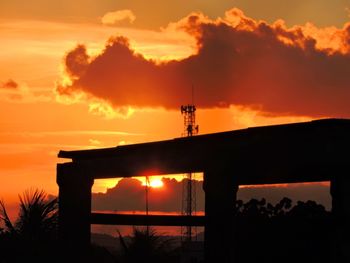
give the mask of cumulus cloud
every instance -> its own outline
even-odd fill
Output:
[[[3,89],[7,89],[14,90],[18,88],[18,83],[11,79],[8,79],[7,81],[0,83],[0,88]]]
[[[174,109],[189,100],[191,84],[195,85],[196,95],[196,104],[201,108],[226,107],[233,104],[259,108],[263,111],[275,114],[290,114],[297,115],[350,117],[350,111],[350,28],[350,24],[345,25],[343,29],[331,28],[320,29],[310,24],[288,28],[281,20],[269,25],[263,21],[256,21],[246,16],[238,9],[232,9],[222,18],[211,20],[199,13],[192,14],[177,23],[177,27],[195,37],[197,44],[197,53],[183,60],[158,63],[146,59],[131,48],[128,39],[121,37],[110,38],[101,54],[90,58],[82,45],[69,52],[65,58],[66,71],[71,76],[72,84],[58,87],[60,94],[71,94],[81,91],[111,102],[114,107],[130,106],[141,107],[160,107]]]
[[[108,189],[106,193],[96,193],[92,195],[92,210],[105,210],[128,211],[145,211],[145,188],[139,180],[130,178],[124,178],[118,182],[118,183],[114,188]],[[149,188],[149,207],[152,211],[175,212],[181,212],[182,184],[174,179],[162,178],[164,186],[160,188]],[[197,207],[198,211],[203,211],[204,207],[203,203],[204,201],[204,194],[202,190],[202,184],[200,181],[196,181],[198,203]]]
[[[323,183],[316,183],[314,184],[291,184],[283,186],[243,187],[238,190],[237,197],[245,202],[253,198],[259,199],[264,198],[273,204],[277,203],[284,197],[289,197],[295,202],[301,200],[301,201],[314,200],[324,205],[327,209],[331,209],[331,198],[329,192],[329,184]],[[125,211],[145,211],[145,188],[139,180],[131,178],[123,178],[115,187],[108,189],[106,193],[92,193],[92,210],[107,210],[120,212]],[[164,186],[160,188],[150,188],[149,193],[149,207],[150,211],[174,212],[180,212],[182,203],[183,182],[179,182],[174,179],[164,178],[162,179]],[[197,212],[204,211],[204,201],[205,195],[202,189],[202,181],[195,181],[197,206]]]
[[[135,21],[136,17],[132,11],[127,9],[123,9],[125,10],[118,10],[113,12],[109,12],[104,15],[101,19],[101,22],[106,25],[112,25],[117,24],[121,22],[128,21],[126,22],[132,23]]]
[[[89,65],[89,57],[87,54],[86,47],[83,45],[78,45],[78,46],[68,53],[65,59],[67,74],[68,72],[69,76],[73,78],[78,77],[84,74],[86,70]]]

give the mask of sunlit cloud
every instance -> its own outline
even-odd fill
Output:
[[[296,116],[288,115],[284,116],[272,114],[268,114],[264,112],[261,108],[253,108],[241,106],[232,105],[229,107],[232,118],[231,120],[233,125],[236,127],[252,127],[266,125],[267,123],[270,125],[276,124],[289,123],[302,122],[311,121],[313,118],[309,116]]]
[[[348,7],[346,7],[345,10],[349,18],[350,18],[350,8]]]
[[[135,21],[136,17],[132,11],[127,9],[123,9],[125,10],[118,10],[113,12],[109,12],[104,15],[101,19],[101,22],[106,25],[114,25],[124,21],[126,21],[132,24]]]
[[[102,144],[103,143],[99,140],[93,139],[89,139],[89,143],[92,145],[97,146],[101,146]]]
[[[113,107],[108,101],[94,97],[86,93],[82,92],[72,92],[68,89],[64,85],[56,84],[56,89],[53,91],[57,102],[68,105],[79,104],[84,104],[88,108],[88,112],[94,115],[100,116],[108,120],[114,119],[116,118],[127,119],[131,117],[135,111],[135,109],[129,106]],[[64,80],[65,83],[69,83],[69,81]]]
[[[130,118],[135,111],[136,110],[131,107],[127,106],[123,107],[114,108],[108,102],[101,100],[94,99],[94,101],[89,103],[89,112],[96,115],[101,116],[102,116],[107,119],[111,119],[118,118],[126,119]]]
[[[177,22],[177,27],[195,38],[197,50],[191,56],[175,61],[165,61],[161,63],[148,59],[131,46],[131,41],[122,36],[110,38],[102,52],[96,57],[89,56],[85,48],[79,46],[67,53],[66,60],[67,72],[71,72],[83,65],[85,70],[80,74],[73,76],[71,85],[65,86],[57,92],[64,93],[85,92],[92,96],[110,102],[114,108],[129,106],[137,108],[150,107],[163,107],[167,109],[175,109],[185,101],[188,93],[186,88],[193,82],[197,88],[196,104],[201,108],[229,107],[233,105],[257,108],[266,114],[290,116],[303,116],[324,117],[333,116],[342,117],[350,114],[348,101],[350,97],[348,76],[350,72],[346,66],[349,62],[349,24],[340,29],[330,28],[319,29],[310,24],[288,28],[282,20],[270,24],[247,17],[241,10],[235,8],[226,12],[224,18],[211,19],[200,13],[193,13]],[[96,113],[111,112],[103,108]],[[86,57],[84,63],[80,63],[80,57]]]

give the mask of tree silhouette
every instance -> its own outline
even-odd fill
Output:
[[[267,203],[264,198],[260,200],[252,199],[246,202],[239,200],[236,201],[237,230],[236,232],[238,256],[237,262],[241,263],[260,262],[267,262],[271,263],[280,262],[289,263],[301,261],[322,263],[325,262],[331,262],[332,222],[331,212],[326,211],[325,207],[313,201],[298,201],[296,205],[292,206],[292,199],[285,197],[275,204]]]
[[[119,239],[124,251],[124,258],[125,262],[131,263],[138,262],[152,262],[154,263],[167,261],[171,260],[172,256],[172,239],[163,237],[157,234],[153,228],[146,229],[142,229],[134,228],[133,233],[129,242],[121,235],[118,230]]]

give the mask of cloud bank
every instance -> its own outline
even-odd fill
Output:
[[[331,209],[331,199],[329,191],[329,185],[322,183],[317,183],[313,184],[290,184],[283,187],[270,186],[258,187],[248,187],[240,188],[237,194],[237,198],[246,202],[253,198],[259,199],[264,198],[269,202],[275,204],[280,201],[283,197],[288,197],[292,199],[295,205],[298,200],[302,201],[313,200],[324,205],[327,209]],[[145,211],[145,188],[139,180],[131,178],[123,178],[115,187],[108,189],[106,193],[92,193],[92,210],[107,210],[120,212],[123,211]],[[183,184],[174,179],[164,178],[162,179],[164,186],[160,188],[149,188],[149,207],[150,211],[177,212],[181,212]],[[204,211],[205,195],[202,189],[202,181],[195,181],[197,206],[197,211]]]
[[[128,211],[145,211],[145,188],[139,180],[130,178],[126,178],[119,181],[115,187],[108,189],[106,193],[96,193],[92,195],[92,210],[105,210]],[[172,179],[163,178],[162,181],[164,186],[160,188],[149,188],[149,207],[151,211],[176,212],[181,212],[182,183]],[[202,190],[202,184],[200,181],[196,181],[198,202],[197,211],[203,211],[204,207],[204,194]]]
[[[61,94],[69,95],[82,91],[109,102],[116,107],[130,106],[137,107],[160,107],[175,109],[190,100],[191,86],[195,86],[195,102],[198,107],[206,108],[239,105],[256,108],[269,113],[283,115],[305,115],[317,117],[326,116],[350,117],[350,24],[346,24],[342,29],[331,28],[317,28],[311,24],[289,28],[281,21],[269,24],[246,17],[238,8],[227,11],[225,17],[212,20],[199,13],[194,13],[176,23],[177,29],[185,31],[196,39],[197,52],[185,59],[160,63],[146,59],[131,48],[128,39],[121,37],[114,37],[109,40],[101,53],[93,58],[88,55],[84,46],[80,45],[66,54],[65,61],[66,71],[73,82],[69,85],[57,87]]]

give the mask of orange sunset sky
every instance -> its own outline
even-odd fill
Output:
[[[89,149],[180,137],[184,124],[178,107],[191,101],[191,85],[195,87],[195,101],[200,134],[264,125],[302,121],[326,117],[338,117],[345,118],[350,116],[350,15],[350,1],[340,0],[265,0],[217,0],[156,1],[124,0],[63,0],[59,1],[31,0],[0,0],[0,196],[14,213],[19,194],[30,187],[41,188],[53,195],[57,195],[56,172],[57,156],[59,150]],[[115,181],[95,181],[93,192],[102,192],[115,185]]]

